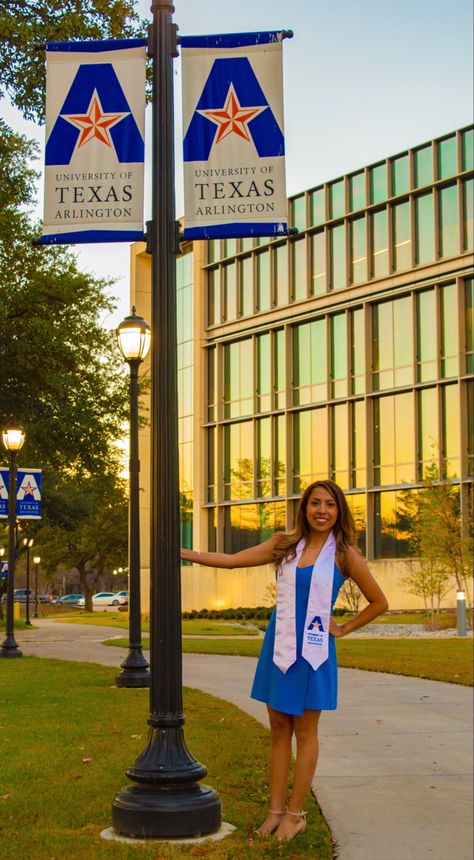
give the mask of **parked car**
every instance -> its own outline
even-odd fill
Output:
[[[125,590],[126,591],[120,591],[115,593],[116,598],[123,598],[126,603],[128,604],[129,600],[129,592]]]
[[[84,598],[84,594],[66,594],[68,595],[58,596],[53,599],[54,604],[67,605],[79,605],[79,601]]]
[[[118,596],[112,592],[100,592],[92,595],[92,601],[93,605],[114,606],[125,605],[128,601],[128,597],[127,599]],[[78,606],[85,606],[85,598],[83,596],[78,602]]]
[[[14,591],[13,598],[14,602],[19,603],[26,603],[27,593],[27,588],[15,589]],[[51,603],[51,595],[47,594],[42,594],[38,593],[38,602],[43,603]],[[35,600],[35,592],[31,589],[29,589],[29,598],[30,606]],[[7,596],[5,593],[2,597],[2,603],[6,603]]]

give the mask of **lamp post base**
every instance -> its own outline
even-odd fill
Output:
[[[112,805],[112,817],[113,827],[118,833],[134,837],[161,837],[166,838],[183,837],[193,837],[210,834],[217,831],[221,825],[221,803],[217,794],[210,786],[198,784],[181,788],[177,785],[160,788],[140,786],[127,786],[117,794]]]
[[[12,634],[7,635],[0,649],[0,657],[21,657],[22,653],[19,649],[15,639]]]
[[[120,664],[123,671],[116,676],[115,683],[116,687],[147,688],[150,686],[150,681],[149,664],[143,655],[141,647],[131,647],[125,660]]]

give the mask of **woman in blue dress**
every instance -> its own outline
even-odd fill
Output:
[[[337,705],[337,666],[334,640],[350,633],[369,623],[388,608],[387,600],[355,546],[355,528],[353,518],[342,490],[332,480],[320,480],[307,487],[300,501],[294,530],[288,533],[276,533],[264,543],[233,554],[181,550],[183,560],[209,566],[223,568],[251,567],[274,562],[277,566],[277,602],[266,632],[250,696],[266,704],[269,716],[271,735],[269,766],[269,808],[267,816],[256,832],[260,836],[274,833],[278,839],[291,840],[306,827],[303,805],[310,789],[318,758],[318,723],[322,710],[334,710]],[[332,607],[346,578],[353,578],[368,603],[355,617],[339,625],[331,617]],[[296,738],[296,758],[293,785],[287,800],[293,733]]]

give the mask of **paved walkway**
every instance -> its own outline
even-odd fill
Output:
[[[339,860],[473,860],[472,832],[472,690],[461,686],[393,675],[341,669],[339,709],[323,715],[320,726],[321,754],[313,787],[324,814],[338,842]],[[35,623],[38,629],[16,632],[16,639],[23,653],[103,664],[119,668],[122,653],[100,643],[116,634],[112,628],[60,623],[40,618]],[[228,700],[268,726],[265,706],[248,698],[256,661],[254,658],[183,654],[183,683]]]

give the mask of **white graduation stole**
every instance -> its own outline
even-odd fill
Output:
[[[336,544],[335,537],[331,531],[316,560],[312,571],[303,642],[302,655],[315,670],[328,659],[329,630]],[[296,608],[295,604],[296,584],[296,572],[306,541],[302,538],[296,548],[296,555],[291,561],[282,563],[278,572],[276,626],[273,661],[284,674],[297,659],[296,634]]]

